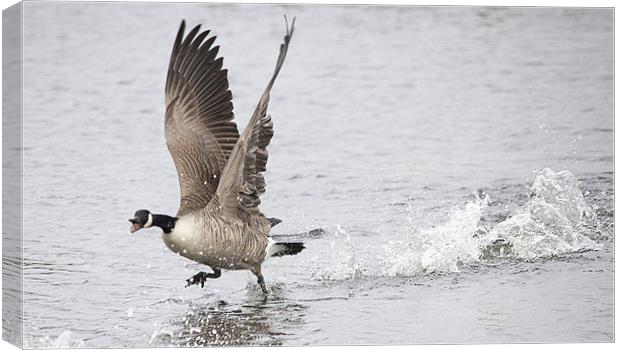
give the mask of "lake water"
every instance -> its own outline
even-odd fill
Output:
[[[613,9],[430,7],[390,7],[28,2],[24,4],[24,166],[24,330],[26,347],[113,347],[224,344],[287,345],[614,341]],[[298,20],[288,59],[274,88],[270,108],[275,126],[261,211],[284,221],[271,231],[282,239],[305,241],[307,249],[297,256],[271,259],[262,266],[271,295],[265,302],[251,272],[229,272],[199,288],[184,288],[185,279],[206,268],[169,252],[154,228],[130,236],[128,218],[139,208],[174,215],[180,199],[176,172],[165,145],[163,126],[163,90],[169,53],[181,19],[213,29],[227,68],[239,127],[244,127],[273,69],[284,30],[283,13]]]

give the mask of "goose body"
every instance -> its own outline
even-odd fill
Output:
[[[268,233],[270,229],[270,223],[263,217],[257,217],[254,223],[250,223],[240,220],[236,220],[221,216],[216,210],[207,210],[202,213],[190,213],[179,218],[175,227],[170,234],[163,233],[162,237],[167,247],[174,252],[189,259],[211,267],[230,270],[249,269],[253,266],[260,265],[266,257],[269,238],[267,234],[256,234],[252,232],[263,232]]]
[[[181,195],[180,206],[175,216],[154,214],[147,210],[138,210],[131,220],[131,232],[154,226],[161,228],[163,241],[170,250],[186,258],[211,267],[214,273],[201,272],[187,280],[188,286],[196,284],[203,286],[207,278],[219,278],[223,269],[233,270],[248,269],[254,273],[263,292],[267,293],[260,266],[268,256],[294,255],[304,249],[303,243],[278,243],[269,237],[270,228],[281,220],[273,218],[266,218],[259,209],[260,195],[265,192],[265,181],[262,174],[266,169],[268,156],[267,147],[273,135],[273,123],[267,112],[271,89],[284,62],[294,27],[294,18],[289,30],[288,23],[274,72],[244,132],[240,134],[234,121],[232,94],[228,89],[227,70],[222,68],[223,58],[217,58],[219,46],[213,46],[216,37],[208,37],[209,31],[200,31],[200,25],[196,26],[185,36],[185,21],[182,22],[175,40],[169,64],[165,90],[166,94],[165,133],[167,146],[177,169]]]

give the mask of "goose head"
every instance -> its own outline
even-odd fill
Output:
[[[132,224],[130,228],[130,233],[134,233],[143,228],[147,228],[152,226],[153,222],[153,216],[149,210],[139,210],[135,212],[134,217],[129,219],[129,222]]]

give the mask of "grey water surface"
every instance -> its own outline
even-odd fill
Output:
[[[613,341],[614,238],[613,107],[613,9],[346,6],[29,2],[24,5],[24,331],[26,347],[109,347],[219,345],[286,345]],[[271,231],[278,239],[303,240],[308,248],[297,256],[269,259],[262,268],[271,294],[264,300],[251,272],[231,271],[201,288],[184,288],[185,279],[206,268],[169,252],[155,228],[130,235],[127,219],[142,207],[157,213],[175,214],[180,195],[175,168],[166,148],[163,131],[163,93],[168,57],[181,19],[213,29],[228,71],[237,123],[243,128],[272,72],[284,31],[283,13],[298,20],[287,61],[272,92],[270,111],[275,124],[261,211],[284,221]]]

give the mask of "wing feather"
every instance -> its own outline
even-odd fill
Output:
[[[181,192],[181,203],[177,216],[205,207],[214,196],[227,160],[230,156],[234,146],[239,138],[239,133],[234,120],[232,94],[229,89],[226,69],[222,69],[223,58],[217,58],[219,47],[213,46],[216,36],[209,37],[210,31],[200,31],[200,25],[196,26],[184,37],[185,21],[182,21],[173,45],[167,76],[165,92],[166,100],[166,115],[165,120],[166,142],[177,169]]]
[[[222,179],[218,185],[215,197],[221,209],[228,215],[237,216],[244,220],[249,220],[249,216],[260,213],[258,207],[260,203],[260,195],[265,192],[265,181],[261,172],[265,171],[268,158],[267,148],[273,135],[273,124],[270,116],[266,114],[271,90],[285,59],[293,32],[295,19],[293,19],[290,30],[287,23],[286,34],[280,47],[280,51],[274,72],[246,128],[233,148],[231,155],[222,174]]]

